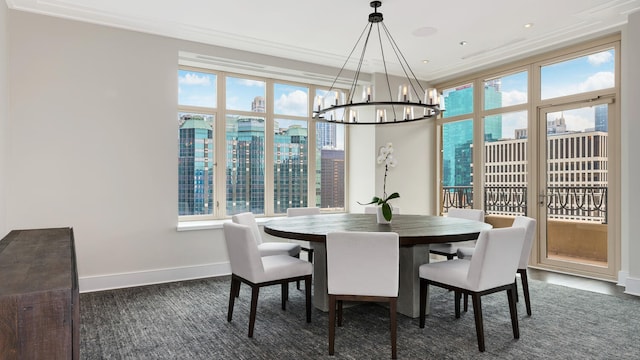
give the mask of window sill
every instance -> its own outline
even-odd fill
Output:
[[[187,231],[203,230],[218,229],[222,229],[224,223],[232,220],[228,219],[222,219],[220,220],[206,220],[184,221],[179,221],[176,229],[178,232]],[[272,217],[264,217],[256,218],[256,221],[259,225],[265,222],[270,220],[279,218],[283,218],[283,216],[276,216]]]

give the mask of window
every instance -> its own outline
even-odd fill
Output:
[[[181,111],[178,114],[179,149],[178,162],[178,216],[205,215],[212,215],[214,208],[214,134],[217,98],[217,76],[211,73],[181,69],[178,73],[178,104]]]
[[[239,213],[249,211],[257,215],[271,215],[284,214],[289,207],[319,206],[330,211],[344,211],[345,177],[345,128],[339,125],[313,121],[310,114],[313,98],[310,94],[345,98],[345,92],[338,90],[328,91],[312,84],[302,84],[191,67],[181,66],[178,72],[179,97],[178,101],[179,149],[178,173],[179,183],[178,216],[184,220],[223,218]]]

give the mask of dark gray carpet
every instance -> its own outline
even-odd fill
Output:
[[[311,324],[305,323],[303,291],[297,291],[292,283],[287,311],[280,310],[280,286],[263,288],[259,301],[254,339],[247,338],[250,293],[248,287],[243,284],[231,324],[226,321],[230,278],[222,277],[93,293],[81,294],[81,359],[381,359],[390,358],[388,310],[376,304],[365,304],[345,309],[344,326],[336,331],[336,355],[328,357],[327,331],[328,321],[326,313],[313,309]],[[431,286],[431,313],[423,330],[418,327],[418,320],[398,315],[398,358],[410,359],[640,359],[640,299],[630,296],[604,295],[530,280],[533,316],[526,316],[523,298],[518,304],[521,337],[518,341],[513,338],[505,292],[483,297],[483,311],[485,323],[486,353],[478,352],[472,309],[456,320],[453,313],[453,293]]]

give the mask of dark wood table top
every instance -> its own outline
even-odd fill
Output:
[[[395,232],[399,234],[400,246],[410,246],[418,244],[426,244],[452,242],[477,239],[480,231],[493,228],[490,224],[476,221],[438,216],[418,215],[406,215],[400,214],[394,215],[391,224],[378,224],[376,214],[362,214],[340,213],[290,217],[278,219],[274,219],[264,223],[264,232],[277,237],[316,242],[325,242],[327,233],[337,231]]]

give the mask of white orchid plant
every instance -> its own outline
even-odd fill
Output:
[[[363,204],[361,203],[358,204],[365,205],[375,204],[381,206],[384,218],[388,221],[390,221],[392,217],[392,209],[388,201],[400,197],[399,193],[395,192],[388,196],[386,192],[386,185],[387,175],[390,167],[394,167],[397,165],[397,161],[393,155],[393,151],[394,151],[392,143],[387,143],[386,145],[381,147],[377,158],[377,164],[384,164],[385,168],[383,186],[383,192],[382,197],[374,196],[371,202]]]

